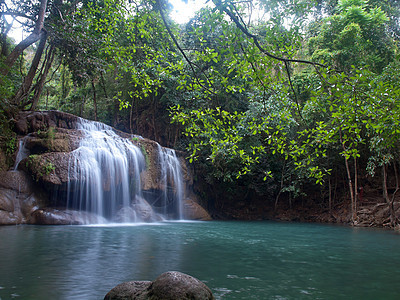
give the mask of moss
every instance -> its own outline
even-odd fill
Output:
[[[141,145],[139,146],[141,146],[141,150],[143,154],[145,157],[146,164],[146,168],[148,168],[149,165],[150,167],[150,159],[149,155],[146,150],[146,149],[143,144]]]
[[[30,155],[27,160],[26,163],[27,168],[30,168],[33,173],[32,176],[37,182],[41,178],[42,178],[47,175],[51,174],[55,169],[55,165],[47,160],[43,161],[42,162],[39,156],[40,155]]]
[[[13,125],[4,115],[0,115],[0,150],[3,154],[1,159],[2,167],[5,167],[6,169],[14,164],[14,154],[17,149],[17,137],[16,133],[12,129]]]

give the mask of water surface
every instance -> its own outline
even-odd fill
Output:
[[[121,282],[133,280],[153,280],[162,273],[168,271],[180,271],[200,279],[210,287],[217,299],[400,299],[400,235],[390,231],[307,224],[263,222],[176,222],[134,226],[10,226],[0,227],[0,299],[80,299],[102,299],[110,289]]]

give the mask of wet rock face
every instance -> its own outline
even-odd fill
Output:
[[[31,178],[21,171],[11,171],[7,172],[0,172],[0,224],[7,225],[23,224],[31,222],[31,214],[38,208],[40,201],[40,193],[35,194],[34,185]]]
[[[138,281],[126,282],[118,285],[114,288],[105,296],[104,300],[121,300],[123,299],[128,300],[130,299],[143,300],[208,300],[215,299],[211,291],[204,283],[197,279],[186,274],[174,271],[172,271],[161,274],[158,278],[152,282],[146,281]]]

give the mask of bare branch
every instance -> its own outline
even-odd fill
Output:
[[[7,12],[3,12],[2,15],[7,16],[11,16],[17,18],[15,17],[20,17],[33,21],[34,21],[36,20],[32,17],[27,15],[20,12],[13,11],[9,11]]]

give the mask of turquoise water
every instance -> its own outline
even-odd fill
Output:
[[[155,225],[94,227],[80,226],[12,226],[0,227],[0,299],[102,299],[109,290],[119,283],[132,280],[153,280],[163,272],[172,270],[184,272],[201,280],[210,287],[217,299],[400,299],[400,235],[390,231],[365,229],[312,224],[261,222],[213,222],[191,222],[162,223]]]

